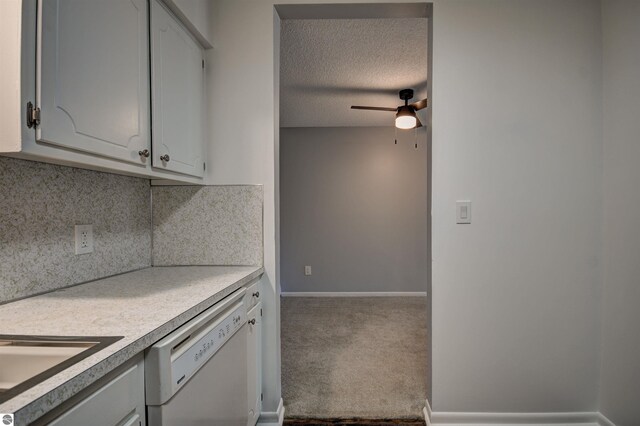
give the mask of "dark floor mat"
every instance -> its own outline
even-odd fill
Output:
[[[342,418],[336,419],[317,419],[295,418],[289,418],[284,420],[283,426],[425,426],[425,421],[421,419],[364,419],[350,418],[346,419]]]

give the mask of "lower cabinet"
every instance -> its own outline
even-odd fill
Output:
[[[262,393],[261,389],[262,385],[261,379],[262,375],[261,368],[262,363],[261,356],[261,343],[262,327],[261,302],[259,302],[249,311],[247,317],[249,322],[247,352],[248,366],[248,391],[249,415],[248,426],[254,426],[257,422],[261,411]]]
[[[133,364],[129,363],[123,367],[111,378],[104,384],[97,389],[89,390],[89,394],[48,424],[54,426],[146,426],[145,409],[144,378],[144,361],[142,353],[133,359]]]
[[[144,353],[140,353],[131,360],[57,408],[37,420],[33,425],[70,426],[147,426],[146,414]],[[246,379],[243,373],[241,381],[247,380],[247,400],[248,426],[255,426],[260,416],[262,405],[262,304],[260,300],[259,285],[255,283],[248,287],[246,295],[248,328],[247,334]]]

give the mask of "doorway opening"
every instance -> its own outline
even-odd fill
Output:
[[[287,424],[315,421],[337,424],[341,421],[390,419],[408,424],[421,424],[426,400],[430,399],[431,368],[430,351],[430,212],[431,105],[413,112],[421,126],[408,129],[397,128],[396,117],[403,115],[397,107],[430,98],[430,45],[431,5],[426,3],[387,4],[276,5],[279,22],[279,148],[277,156],[279,207],[279,255],[282,387]],[[351,109],[351,105],[385,107],[389,110]]]

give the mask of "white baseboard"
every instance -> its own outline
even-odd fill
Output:
[[[432,426],[431,420],[432,412],[429,401],[427,399],[425,402],[425,406],[423,409],[423,415],[427,426]]]
[[[616,426],[613,422],[603,415],[603,414],[599,412],[597,413],[598,417],[598,422],[599,426]]]
[[[283,399],[281,398],[278,405],[276,412],[261,412],[260,417],[258,421],[256,426],[282,426],[284,418],[285,410],[283,403]]]
[[[281,292],[281,297],[426,297],[428,293],[424,292]]]
[[[423,412],[427,426],[467,426],[472,425],[495,426],[545,426],[549,425],[558,426],[617,426],[599,412],[573,412],[551,413],[500,413],[468,412],[433,412],[428,401],[426,401]]]

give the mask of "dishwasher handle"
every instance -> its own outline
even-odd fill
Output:
[[[241,302],[247,290],[242,288],[226,298],[211,307],[165,337],[153,345],[149,351],[155,350],[172,355],[180,351],[183,347],[188,346],[188,341],[197,335],[203,327],[206,327],[219,316],[226,313],[227,310],[238,302]],[[170,363],[170,357],[163,357],[165,364]]]

